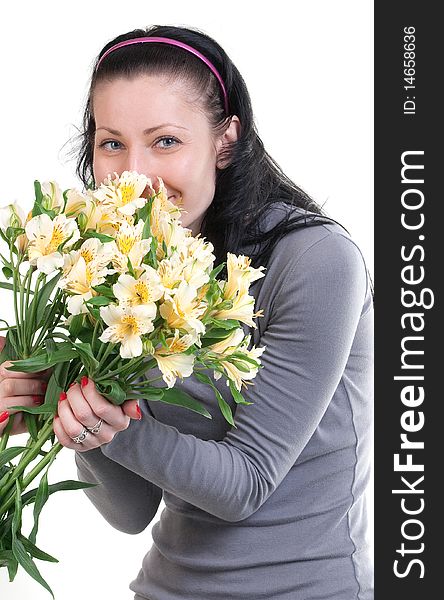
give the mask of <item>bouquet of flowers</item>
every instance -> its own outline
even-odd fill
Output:
[[[62,447],[55,439],[52,425],[60,393],[84,376],[94,381],[99,392],[116,406],[128,399],[144,399],[178,405],[211,419],[211,414],[195,399],[175,387],[176,380],[192,376],[212,387],[220,410],[227,421],[235,427],[231,409],[215,386],[208,370],[216,380],[224,376],[235,403],[248,404],[241,394],[261,367],[260,356],[266,348],[249,348],[251,335],[245,335],[241,323],[256,327],[253,319],[262,315],[262,311],[254,312],[254,297],[248,294],[250,283],[264,276],[263,267],[251,268],[249,257],[227,253],[227,261],[214,268],[213,245],[180,224],[181,208],[168,200],[166,189],[160,178],[154,183],[143,175],[129,171],[109,177],[98,187],[82,193],[74,188],[62,192],[56,182],[35,183],[35,201],[28,215],[15,203],[0,209],[0,236],[6,249],[0,256],[5,279],[0,288],[12,291],[15,319],[13,326],[3,319],[6,343],[0,355],[0,362],[13,361],[10,370],[25,372],[51,371],[44,402],[36,407],[13,406],[22,412],[29,434],[26,446],[7,446],[14,419],[13,413],[0,439],[0,567],[7,566],[10,581],[14,580],[19,564],[53,595],[33,560],[58,561],[36,546],[39,516],[50,495],[57,491],[91,486],[75,480],[48,485],[48,469]],[[21,531],[23,506],[34,504],[34,527],[27,537]],[[156,366],[166,386],[156,387],[148,375]],[[39,486],[25,492],[35,478],[40,475]],[[226,263],[227,280],[217,279]]]

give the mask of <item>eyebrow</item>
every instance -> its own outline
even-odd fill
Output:
[[[144,135],[149,135],[160,129],[164,127],[171,126],[172,126],[179,129],[187,130],[187,128],[178,125],[173,123],[164,123],[157,126],[145,129],[143,132]],[[117,130],[108,127],[103,126],[95,129],[95,131],[98,131],[102,129],[105,130],[114,135],[120,136],[123,134]]]

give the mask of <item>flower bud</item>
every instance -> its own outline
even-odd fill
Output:
[[[155,353],[155,349],[151,341],[152,340],[146,339],[142,341],[143,351],[143,355],[152,355]]]

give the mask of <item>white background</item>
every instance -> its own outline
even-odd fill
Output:
[[[0,43],[2,90],[0,97],[2,139],[0,145],[1,171],[0,206],[16,200],[28,209],[33,201],[33,179],[58,181],[63,189],[81,185],[74,175],[75,163],[68,158],[69,142],[79,126],[93,60],[105,43],[120,33],[154,24],[168,24],[198,27],[213,37],[224,47],[244,77],[251,94],[257,125],[267,150],[293,180],[314,197],[327,213],[346,227],[360,247],[373,277],[373,2],[349,0],[307,0],[263,2],[225,0],[218,4],[196,0],[172,0],[158,3],[138,0],[64,3],[41,0],[37,3],[15,1],[2,16]],[[137,574],[143,557],[151,544],[151,527],[135,537],[111,529],[80,490],[52,495],[42,514],[37,544],[60,560],[59,565],[36,561],[42,574],[50,584],[57,600],[91,599],[124,600],[134,598],[127,585]],[[6,570],[0,570],[0,597],[10,600],[48,600],[51,596],[20,569],[13,584],[7,583]],[[65,479],[78,479],[72,451],[64,449],[50,470],[50,484]],[[1,289],[0,317],[12,318],[11,294]],[[24,514],[24,534],[31,529],[30,515]]]

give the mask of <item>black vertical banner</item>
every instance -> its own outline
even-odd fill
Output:
[[[444,429],[441,415],[444,398],[441,376],[444,372],[444,364],[441,286],[444,233],[443,211],[444,195],[438,184],[438,173],[443,172],[444,156],[440,148],[444,132],[443,122],[444,100],[442,94],[444,29],[438,14],[439,2],[380,2],[375,5],[375,447],[375,599],[380,600],[399,598],[405,600],[442,596],[444,578],[443,541],[444,503],[442,490],[444,486],[443,451]]]

